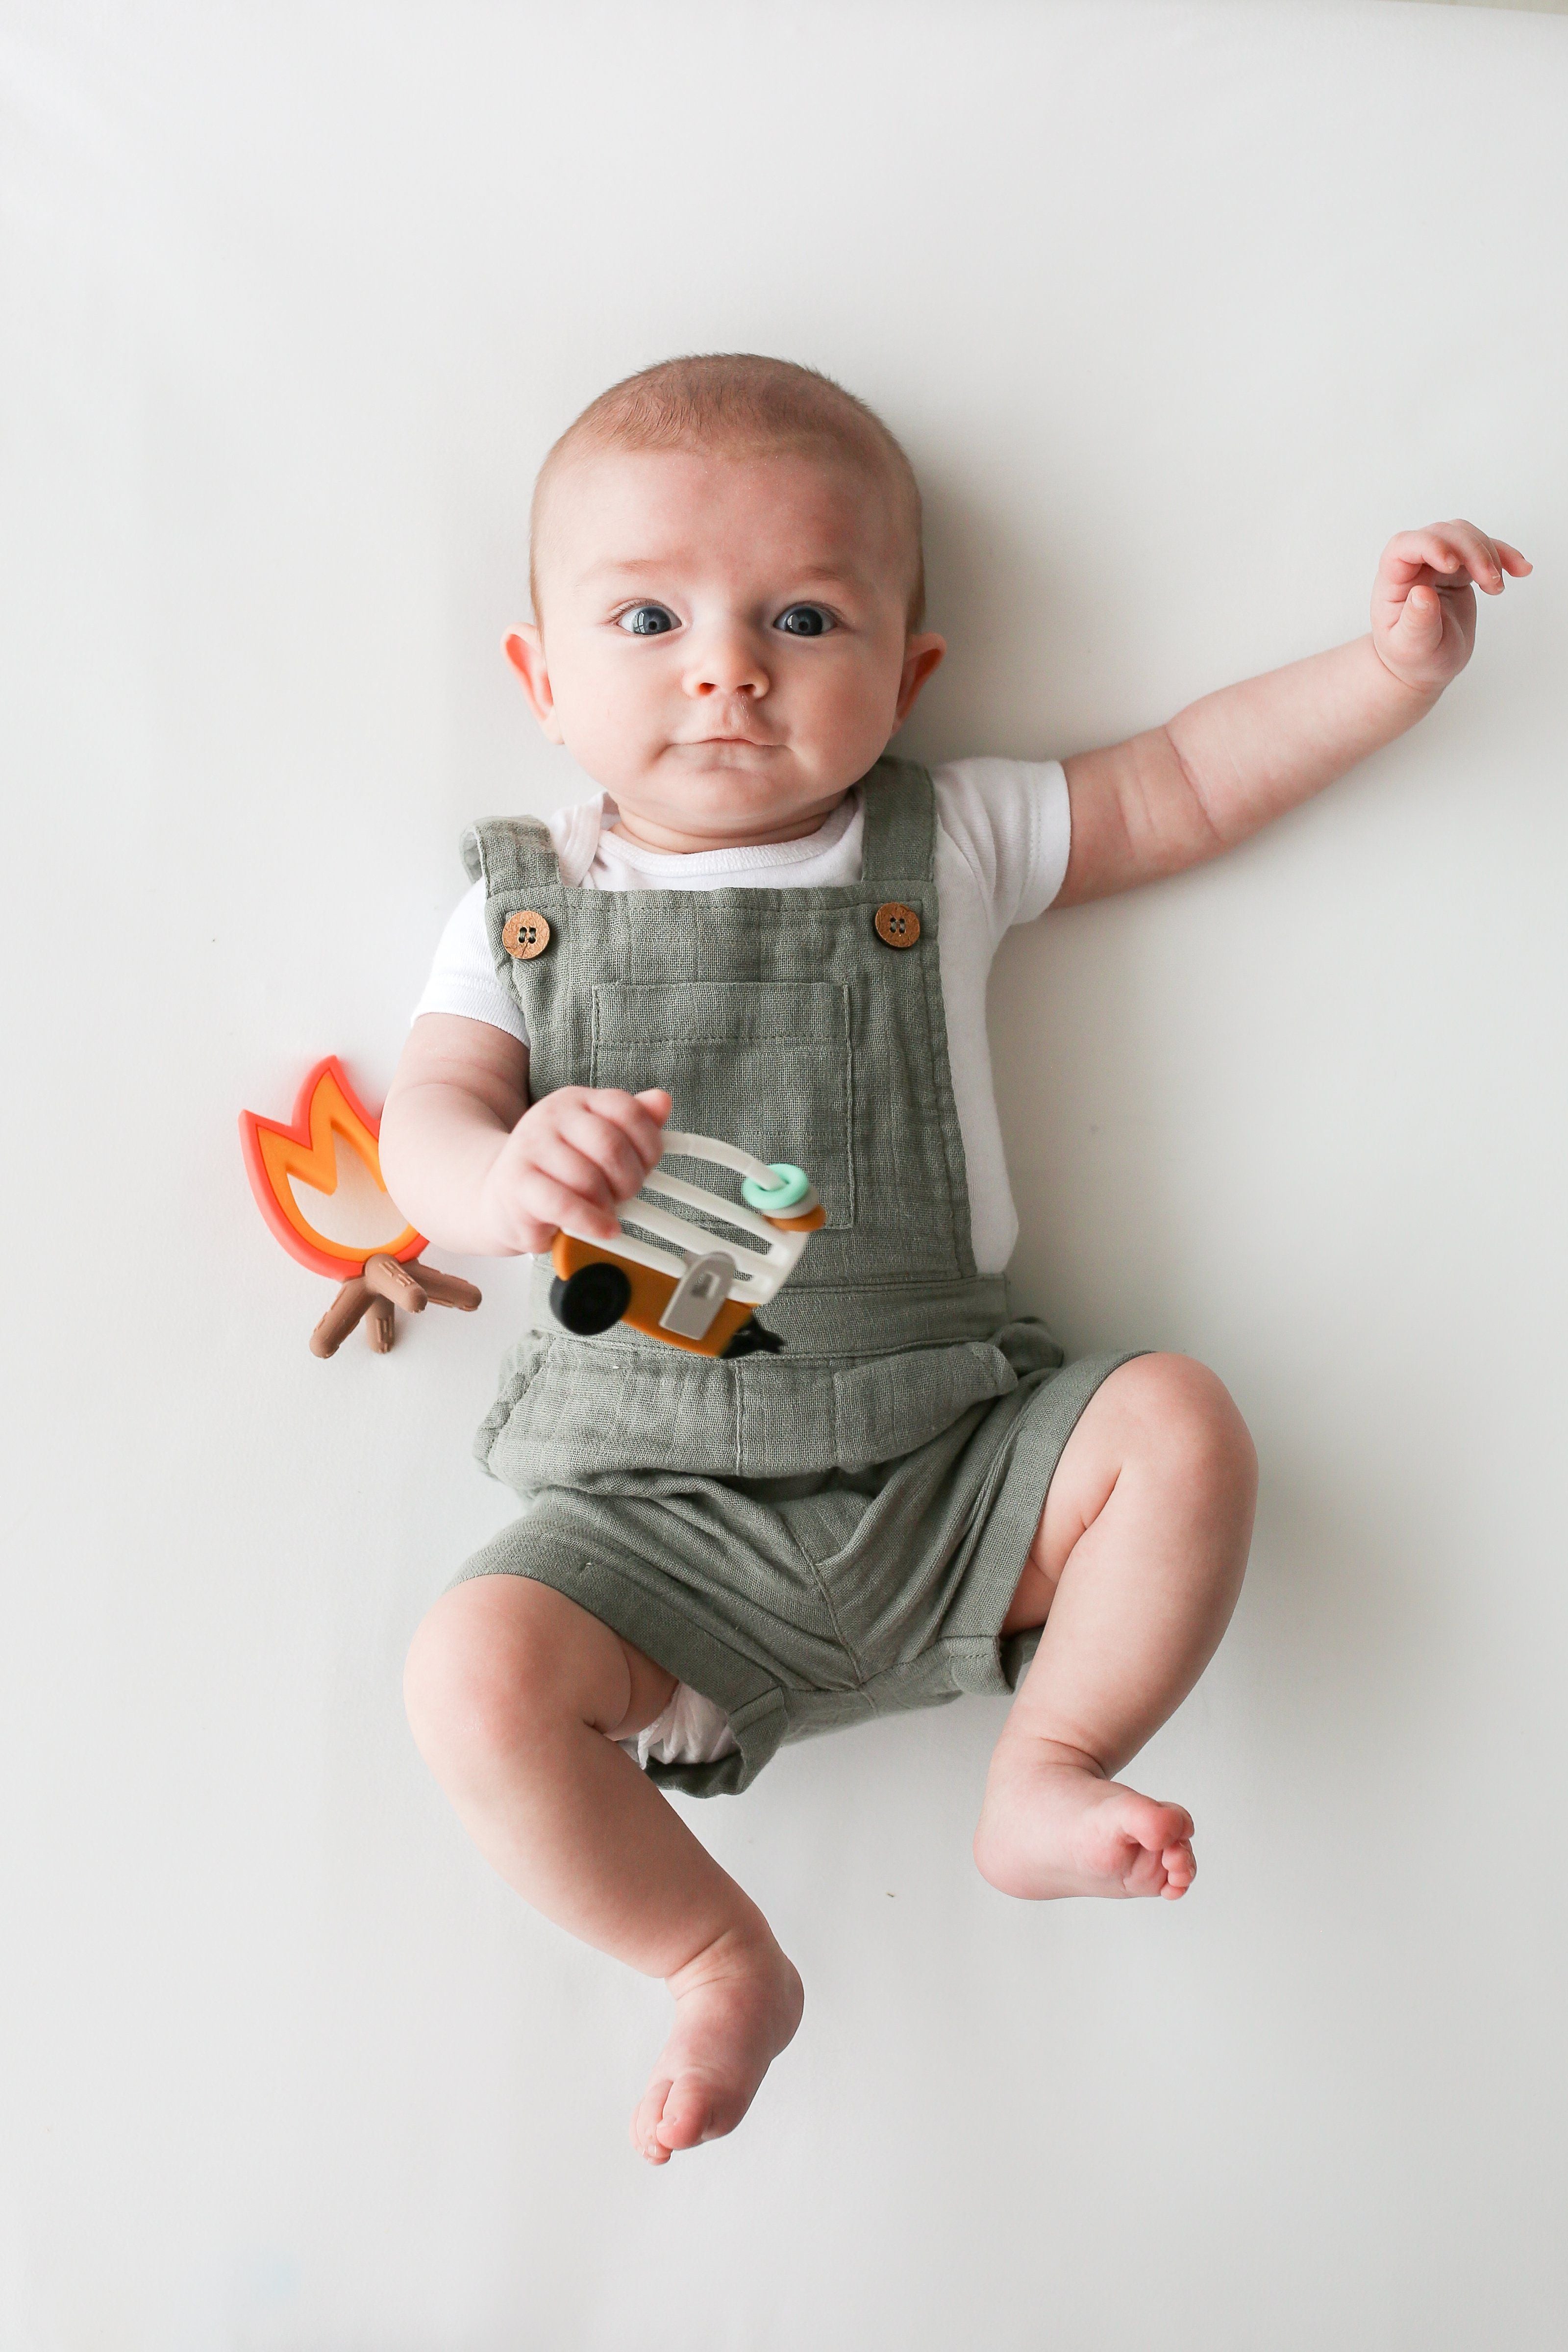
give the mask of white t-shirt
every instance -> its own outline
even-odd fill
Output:
[[[1067,871],[1071,833],[1067,788],[1061,765],[976,757],[934,770],[937,829],[935,867],[938,894],[941,976],[953,1086],[967,1162],[973,1246],[978,1273],[1000,1274],[1011,1255],[1018,1232],[994,1097],[986,1017],[986,990],[991,961],[1007,929],[1041,915],[1056,897]],[[858,793],[850,794],[814,834],[786,843],[684,855],[657,853],[612,832],[615,805],[602,792],[547,820],[565,885],[605,890],[821,887],[856,883],[862,873],[862,815]],[[515,996],[496,971],[484,925],[485,886],[477,882],[460,900],[444,931],[414,1017],[434,1012],[481,1020],[528,1044],[526,1025]]]

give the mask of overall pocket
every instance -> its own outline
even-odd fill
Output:
[[[804,1168],[822,1198],[828,1230],[848,1230],[854,1223],[853,1078],[848,986],[831,982],[722,982],[601,984],[593,989],[592,1085],[637,1091],[659,1086],[673,1095],[670,1126],[737,1144],[766,1162],[789,1162]],[[668,1171],[712,1191],[727,1182],[707,1163],[672,1157],[664,1163]]]

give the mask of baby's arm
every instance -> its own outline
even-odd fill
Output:
[[[614,1205],[636,1192],[660,1156],[671,1097],[656,1089],[634,1096],[618,1089],[559,1088],[529,1107],[528,1048],[486,1022],[428,1013],[413,1024],[382,1113],[379,1145],[382,1171],[398,1208],[431,1240],[467,1255],[508,1255],[545,1251],[562,1223],[608,1242],[619,1232]]]
[[[1357,641],[1205,697],[1160,729],[1065,761],[1071,815],[1071,855],[1057,906],[1095,898],[1189,866],[1232,846],[1315,793],[1422,718],[1469,658],[1477,621],[1472,583],[1492,595],[1501,592],[1506,573],[1522,577],[1532,568],[1516,550],[1461,520],[1400,534],[1384,551],[1373,594],[1371,634]]]

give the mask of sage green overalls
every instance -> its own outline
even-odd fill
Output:
[[[466,836],[465,863],[483,880],[496,969],[514,985],[529,1035],[531,1097],[567,1085],[670,1090],[672,1124],[807,1170],[828,1212],[792,1279],[761,1313],[786,1349],[729,1360],[687,1353],[618,1327],[596,1339],[568,1335],[545,1310],[505,1363],[501,1392],[476,1441],[482,1461],[531,1503],[460,1575],[525,1574],[561,1591],[727,1713],[738,1751],[705,1766],[649,1766],[651,1775],[697,1794],[739,1790],[785,1739],[957,1696],[1015,1688],[1039,1636],[998,1640],[1057,1460],[1084,1404],[1122,1356],[1064,1361],[1042,1323],[1009,1316],[1005,1278],[977,1275],[940,981],[934,790],[924,769],[884,758],[862,782],[865,850],[860,882],[821,888],[603,892],[564,887],[546,827],[535,819],[489,820]],[[500,938],[509,914],[544,914],[550,942],[534,960],[516,961]],[[915,945],[887,945],[873,919],[890,902],[918,914]],[[712,1185],[706,1164],[669,1160],[671,1171]]]

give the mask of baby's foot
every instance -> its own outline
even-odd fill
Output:
[[[975,1843],[976,1863],[989,1883],[1005,1892],[1029,1900],[1076,1895],[1181,1897],[1196,1877],[1192,1817],[1178,1805],[1159,1802],[1023,1738],[1010,1752],[995,1757]]]
[[[803,1990],[799,1974],[769,1937],[758,1941],[725,1937],[668,1981],[677,2004],[674,2026],[630,2126],[633,2145],[651,2164],[665,2164],[672,2153],[733,2131],[747,2109],[770,2063],[793,2037],[802,2014]]]

